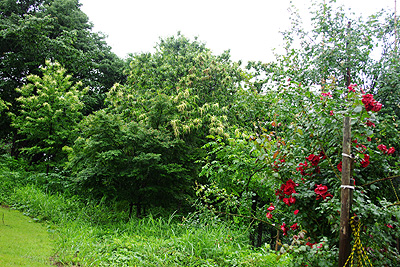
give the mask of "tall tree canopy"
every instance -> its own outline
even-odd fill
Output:
[[[59,160],[63,158],[62,148],[72,143],[77,135],[74,134],[77,123],[82,119],[82,115],[81,111],[84,106],[82,99],[84,94],[87,90],[81,90],[82,82],[72,84],[70,75],[66,75],[66,70],[61,67],[59,63],[54,63],[46,62],[46,67],[42,68],[43,76],[31,75],[27,77],[29,83],[16,90],[22,95],[16,99],[20,104],[20,108],[18,114],[12,114],[12,126],[16,128],[22,137],[23,146],[22,150],[28,157],[30,163],[46,162],[49,168],[52,163],[60,164]]]
[[[81,124],[81,135],[72,147],[70,157],[70,168],[79,183],[95,196],[115,197],[126,200],[139,207],[145,205],[156,205],[181,202],[188,195],[193,194],[193,188],[200,166],[197,162],[204,154],[202,147],[207,141],[206,136],[212,133],[227,135],[229,131],[228,107],[236,96],[236,92],[242,90],[240,82],[246,79],[238,64],[230,61],[228,52],[218,56],[213,55],[204,45],[196,40],[192,41],[179,34],[177,36],[161,39],[154,54],[147,53],[134,55],[130,60],[130,72],[126,84],[116,84],[109,92],[107,98],[108,107],[87,117]]]
[[[106,44],[102,35],[91,31],[92,26],[87,17],[80,9],[79,0],[26,0],[16,1],[6,0],[0,2],[0,98],[12,104],[11,110],[15,112],[19,108],[15,101],[19,94],[14,89],[23,85],[27,76],[33,74],[40,75],[39,67],[44,65],[46,59],[59,62],[72,74],[75,81],[81,81],[90,88],[90,92],[86,98],[86,113],[101,108],[105,93],[116,82],[122,82],[125,78],[123,72],[124,62],[111,52],[111,48]],[[7,116],[3,113],[0,121],[1,137],[7,136],[11,130]]]

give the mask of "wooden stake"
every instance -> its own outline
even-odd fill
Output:
[[[342,159],[341,200],[340,227],[339,255],[339,267],[344,267],[346,261],[349,256],[351,251],[351,247],[350,243],[351,239],[349,222],[352,197],[352,190],[350,182],[351,176],[352,159],[351,154],[351,117],[344,117],[343,128],[343,153]]]

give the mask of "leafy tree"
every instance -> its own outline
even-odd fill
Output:
[[[217,57],[196,40],[192,42],[178,33],[178,37],[171,37],[160,41],[154,54],[138,54],[130,58],[130,70],[127,83],[122,85],[116,84],[107,95],[108,106],[105,110],[97,112],[86,119],[82,126],[81,136],[72,148],[70,160],[70,166],[77,180],[82,182],[82,187],[96,192],[96,196],[115,196],[121,200],[126,200],[138,207],[146,205],[161,205],[159,200],[172,199],[165,203],[179,203],[189,195],[194,196],[193,187],[198,176],[199,166],[197,162],[204,154],[202,147],[207,141],[206,136],[211,133],[228,136],[228,107],[240,87],[240,81],[244,81],[243,74],[238,65],[229,61],[229,52]],[[109,155],[110,164],[105,162],[101,167],[97,161],[103,155]],[[102,134],[91,134],[99,131],[99,125],[104,125]],[[126,172],[119,171],[127,168]],[[104,179],[110,179],[103,183]]]
[[[148,118],[143,114],[150,114],[148,109],[142,108],[157,100],[153,98],[162,95],[168,96],[175,109],[169,116],[167,123],[173,130],[176,136],[187,134],[186,137],[197,138],[197,141],[204,140],[209,131],[223,133],[226,123],[230,118],[234,119],[236,115],[229,111],[237,94],[241,89],[242,84],[247,78],[239,67],[238,63],[231,62],[228,51],[218,56],[213,55],[205,46],[196,40],[192,42],[182,35],[161,40],[154,54],[144,54],[136,55],[129,59],[131,68],[126,86],[110,91],[110,100],[121,109],[127,110],[129,115],[138,118]],[[125,95],[135,100],[128,102],[121,101],[121,97]],[[128,112],[127,103],[132,103],[137,107]],[[157,111],[162,113],[162,109]]]
[[[187,148],[182,140],[172,138],[165,130],[161,129],[148,128],[140,122],[130,121],[124,121],[120,115],[102,110],[87,117],[80,126],[81,134],[71,149],[70,166],[80,189],[90,198],[97,198],[116,199],[120,201],[127,201],[131,207],[136,206],[136,215],[140,218],[148,207],[159,206],[177,209],[183,204],[190,190],[191,171],[189,165],[184,165],[185,159],[189,155],[184,153]]]
[[[318,84],[322,86],[329,83],[334,83],[339,86],[347,86],[351,83],[356,84],[362,84],[372,92],[377,89],[377,85],[389,66],[394,51],[395,27],[393,13],[381,11],[370,16],[366,19],[346,10],[344,6],[338,6],[335,0],[331,0],[328,4],[314,3],[311,12],[312,29],[308,31],[303,28],[301,19],[297,13],[296,8],[292,5],[292,25],[290,29],[283,32],[286,52],[282,55],[277,55],[278,64],[260,64],[250,63],[249,68],[253,68],[258,72],[264,73],[270,71],[276,72],[273,77],[267,76],[278,83],[282,78],[289,77],[305,85],[311,85]]]
[[[73,81],[81,81],[91,89],[85,97],[85,112],[88,113],[103,106],[104,94],[114,83],[126,80],[123,72],[124,62],[111,52],[111,48],[105,43],[104,38],[101,34],[91,32],[92,26],[89,22],[87,17],[80,9],[79,0],[30,0],[14,1],[4,0],[0,4],[0,98],[12,104],[11,111],[16,114],[19,107],[15,100],[19,95],[14,89],[23,85],[27,76],[33,74],[40,75],[39,67],[45,65],[45,60],[58,61],[73,75]],[[9,119],[3,115],[1,121],[1,137],[8,137],[11,131]]]
[[[165,39],[161,39],[154,54],[141,54],[132,56],[128,61],[130,62],[130,70],[128,80],[128,84],[133,88],[139,92],[155,92],[159,90],[168,95],[175,95],[182,91],[189,89],[191,93],[198,96],[200,106],[206,103],[210,103],[217,102],[221,105],[225,105],[228,98],[234,95],[240,82],[244,81],[245,77],[239,67],[240,64],[231,62],[228,50],[218,56],[213,55],[210,50],[206,48],[204,44],[198,41],[191,41],[184,36],[178,33],[177,37],[173,36]]]
[[[73,84],[71,80],[72,76],[66,74],[66,70],[58,63],[54,63],[46,62],[46,67],[42,68],[43,76],[31,75],[27,78],[29,83],[16,90],[22,95],[17,100],[20,104],[20,111],[16,114],[11,114],[12,120],[12,126],[17,129],[23,143],[21,150],[28,158],[31,163],[46,162],[48,173],[50,165],[55,163],[60,164],[65,155],[62,151],[63,147],[72,143],[75,137],[75,127],[82,117],[81,111],[84,107],[82,100],[83,96],[87,89],[81,90],[82,83]]]
[[[343,115],[352,116],[352,151],[355,156],[354,171],[355,186],[353,212],[360,216],[368,234],[362,236],[363,244],[373,251],[373,259],[376,265],[394,264],[400,258],[394,239],[399,218],[397,177],[399,172],[398,156],[398,121],[393,110],[396,110],[396,59],[390,59],[396,52],[392,45],[393,29],[389,15],[382,13],[371,17],[365,22],[361,19],[351,19],[340,9],[321,4],[314,13],[314,29],[307,33],[295,21],[294,28],[284,34],[288,45],[286,54],[278,58],[278,62],[267,64],[252,61],[247,68],[254,76],[252,88],[264,95],[261,103],[268,103],[264,111],[260,113],[252,138],[251,155],[259,160],[242,154],[240,137],[228,142],[209,142],[210,154],[202,173],[209,176],[217,184],[213,187],[199,188],[204,200],[209,200],[218,212],[225,209],[238,212],[229,215],[269,224],[271,229],[278,232],[275,242],[282,247],[281,252],[293,252],[294,266],[333,266],[336,262],[339,225],[340,195],[340,169]],[[248,204],[250,199],[254,204],[256,199],[238,197],[237,191],[246,181],[241,171],[256,166],[257,160],[260,168],[250,181],[255,185],[265,179],[264,193],[254,186],[252,193],[260,193],[266,196],[277,195],[272,203],[267,202],[256,207]],[[377,61],[372,58],[370,51],[377,43],[385,46],[381,59]],[[365,87],[361,88],[349,82],[366,83]],[[383,107],[377,102],[385,99],[388,105]],[[296,49],[294,44],[300,41],[301,47]],[[384,25],[389,27],[381,27],[383,18],[387,19]],[[374,112],[369,108],[375,105]],[[375,93],[373,97],[366,92]],[[369,239],[368,233],[375,237]]]

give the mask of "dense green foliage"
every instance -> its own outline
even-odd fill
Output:
[[[108,92],[106,102],[108,107],[86,117],[80,125],[80,135],[71,148],[69,167],[81,190],[89,192],[97,197],[115,198],[130,202],[131,206],[135,205],[137,210],[136,214],[140,217],[144,207],[166,205],[178,209],[189,205],[188,201],[194,194],[193,188],[197,179],[200,166],[197,161],[203,157],[204,153],[202,146],[207,142],[206,137],[210,132],[226,136],[230,133],[225,129],[230,119],[235,120],[228,107],[236,97],[236,91],[242,91],[239,83],[245,79],[237,63],[230,62],[228,53],[216,57],[198,41],[193,42],[178,34],[177,38],[173,37],[160,41],[154,54],[138,54],[129,59],[130,63],[129,76],[126,84],[117,84]]]
[[[59,164],[62,158],[62,148],[74,141],[76,137],[75,130],[77,124],[82,118],[81,110],[83,109],[84,105],[82,101],[83,96],[87,90],[80,90],[81,82],[74,85],[70,80],[71,76],[64,75],[66,71],[57,63],[46,62],[47,66],[42,69],[43,77],[32,75],[27,77],[28,83],[21,88],[17,88],[17,92],[21,95],[16,101],[20,104],[20,108],[17,114],[11,114],[12,121],[12,125],[23,138],[20,142],[23,142],[22,152],[27,155],[28,162],[37,164],[46,161],[48,165],[55,162]]]
[[[18,113],[19,107],[15,99],[20,95],[14,89],[23,86],[28,75],[40,75],[40,66],[44,66],[46,60],[56,61],[63,65],[72,75],[75,82],[79,81],[90,87],[90,91],[85,100],[85,112],[87,113],[103,107],[104,93],[116,82],[125,81],[125,75],[123,74],[124,62],[111,52],[111,48],[105,44],[103,35],[91,31],[92,26],[87,17],[80,9],[79,0],[26,0],[18,1],[4,0],[0,4],[0,99],[12,104],[10,108],[13,113]],[[0,138],[18,139],[18,136],[11,136],[14,132],[6,113],[2,112],[0,122]]]
[[[398,24],[392,13],[380,12],[365,19],[348,13],[332,1],[326,5],[313,5],[313,30],[305,31],[294,11],[292,29],[283,33],[287,51],[271,63],[251,62],[245,68],[230,59],[229,50],[217,56],[197,39],[191,40],[180,34],[159,40],[154,53],[136,53],[123,61],[110,52],[101,35],[91,32],[91,27],[77,0],[43,0],[39,1],[3,1],[0,5],[0,111],[2,115],[0,186],[0,201],[24,210],[32,216],[55,223],[60,235],[59,260],[66,264],[126,266],[158,266],[161,262],[169,266],[270,266],[278,263],[268,248],[273,248],[278,257],[289,257],[293,266],[336,266],[338,256],[343,116],[351,117],[354,191],[352,213],[357,215],[365,226],[361,239],[372,262],[380,266],[391,266],[399,261],[399,170],[399,58],[396,31]],[[383,49],[378,59],[374,49]]]
[[[0,163],[1,172],[0,177],[0,185],[3,190],[0,193],[0,203],[7,203],[13,208],[23,211],[25,215],[31,216],[32,220],[40,222],[47,221],[47,229],[55,238],[55,250],[56,254],[52,259],[55,264],[64,265],[97,266],[231,266],[286,266],[288,261],[287,257],[277,262],[276,257],[267,247],[255,251],[248,245],[246,228],[240,229],[229,223],[220,221],[217,217],[204,218],[194,214],[185,217],[175,214],[161,216],[153,209],[154,215],[149,214],[143,219],[132,219],[127,222],[127,211],[126,207],[117,202],[91,202],[69,194],[51,193],[59,190],[56,186],[40,183],[40,179],[32,173],[24,172],[20,163],[13,160],[1,158]]]

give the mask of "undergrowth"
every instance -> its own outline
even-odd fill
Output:
[[[175,214],[164,216],[149,215],[143,219],[135,218],[127,219],[128,211],[110,203],[85,201],[71,194],[52,190],[46,182],[34,182],[30,173],[3,163],[0,167],[0,185],[3,189],[0,193],[0,203],[8,205],[23,212],[37,221],[47,221],[51,226],[48,231],[53,231],[56,236],[55,260],[58,265],[69,266],[288,266],[288,259],[282,258],[277,262],[276,257],[267,247],[255,250],[248,245],[248,232],[219,220],[215,217],[208,217],[193,215],[185,217]],[[52,187],[59,187],[53,183]]]

